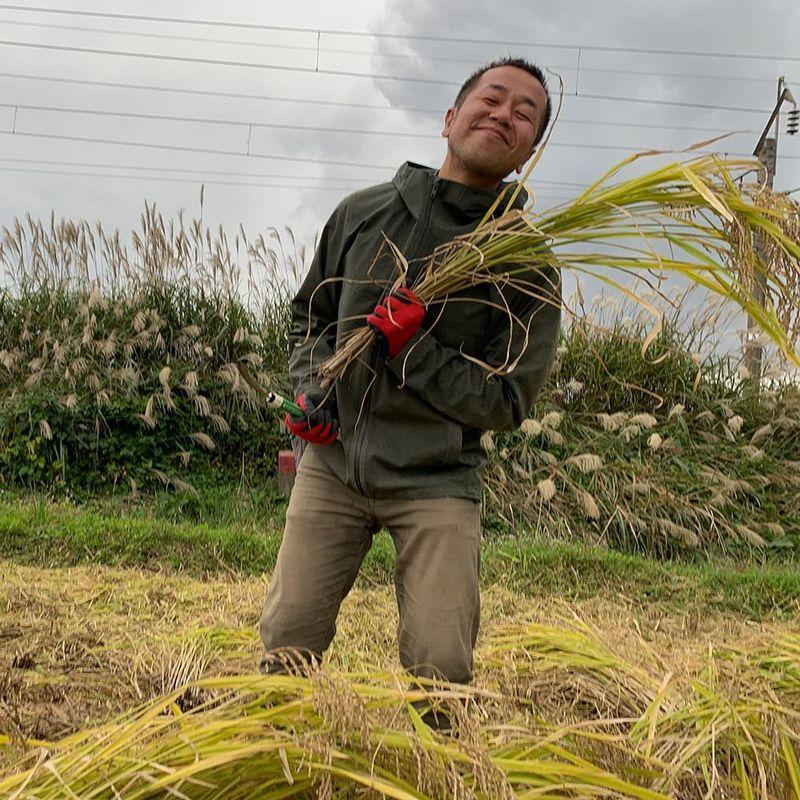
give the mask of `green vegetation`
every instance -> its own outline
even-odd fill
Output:
[[[220,519],[217,508],[232,510],[232,503],[273,508],[265,482],[274,474],[277,450],[289,444],[285,429],[238,374],[236,364],[245,360],[262,384],[286,391],[286,337],[291,292],[306,259],[304,251],[274,249],[262,238],[250,243],[242,233],[230,248],[223,232],[203,231],[200,224],[168,223],[150,206],[128,252],[116,237],[82,223],[17,223],[0,242],[0,265],[12,279],[0,298],[0,485],[93,503],[97,496],[135,507],[141,494],[153,497],[169,518],[229,524],[242,518],[234,512]],[[737,370],[737,362],[714,346],[729,322],[708,305],[700,318],[689,313],[702,297],[670,298],[656,286],[669,311],[645,355],[640,352],[653,324],[648,312],[617,305],[600,296],[565,327],[554,372],[520,433],[484,437],[490,457],[484,506],[485,529],[490,537],[534,529],[544,537],[589,542],[627,552],[674,558],[695,550],[749,559],[758,550],[780,559],[796,557],[800,543],[800,518],[795,501],[800,484],[800,392],[791,381],[776,377],[767,391],[759,391]],[[173,493],[169,501],[156,493],[164,485]]]
[[[261,406],[236,371],[236,362],[246,361],[264,383],[285,387],[288,296],[293,260],[287,257],[279,280],[275,254],[261,237],[253,243],[237,236],[234,251],[245,250],[250,271],[243,276],[222,232],[212,241],[196,224],[187,230],[182,220],[168,226],[152,206],[147,208],[129,254],[116,237],[82,223],[51,221],[50,228],[32,220],[7,232],[0,244],[0,265],[11,279],[10,288],[0,290],[0,366],[3,376],[0,392],[0,474],[6,482],[29,487],[59,487],[73,491],[137,491],[160,483],[190,492],[189,480],[210,473],[227,473],[231,479],[274,472],[277,451],[284,437],[278,420]]]
[[[760,618],[797,612],[800,595],[800,574],[794,564],[769,563],[749,566],[733,561],[695,559],[681,562],[661,562],[584,543],[551,541],[522,531],[515,537],[497,535],[486,540],[482,551],[482,575],[485,586],[498,582],[524,594],[578,599],[619,593],[638,603],[653,603],[672,608],[704,607]],[[7,497],[0,500],[0,557],[28,564],[52,568],[88,563],[176,570],[192,575],[231,573],[254,577],[273,569],[282,532],[282,504],[273,496],[270,518],[262,507],[257,518],[228,524],[173,522],[144,513],[113,514],[109,509],[91,511],[64,504],[19,501]],[[389,585],[394,571],[394,548],[387,533],[377,536],[362,569],[362,580]]]

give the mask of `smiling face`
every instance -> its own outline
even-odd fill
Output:
[[[470,185],[488,187],[494,186],[512,171],[520,170],[533,153],[535,141],[544,117],[547,98],[545,90],[539,81],[525,70],[510,65],[486,70],[459,105],[447,111],[442,136],[448,139],[448,153],[440,174]]]

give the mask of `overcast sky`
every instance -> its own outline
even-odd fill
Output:
[[[235,232],[241,222],[250,236],[289,224],[300,239],[310,241],[336,203],[354,188],[389,179],[398,165],[408,159],[438,167],[443,157],[442,118],[460,83],[479,64],[505,54],[523,55],[562,75],[565,86],[565,105],[552,141],[532,179],[542,207],[566,198],[623,156],[636,149],[681,147],[724,131],[742,131],[717,146],[730,152],[750,153],[775,101],[777,77],[785,74],[800,98],[800,4],[794,0],[602,0],[501,0],[359,0],[291,3],[201,0],[146,2],[83,0],[23,2],[25,10],[0,3],[0,181],[0,226],[27,213],[99,220],[126,233],[136,226],[146,197],[171,217],[180,209],[197,214],[200,181],[205,181],[205,221]],[[783,114],[776,188],[800,188],[800,136],[786,137]],[[56,10],[183,18],[179,23],[52,13]],[[53,46],[167,56],[173,60],[60,50]],[[653,49],[728,54],[723,56],[653,53]],[[194,121],[151,119],[120,114],[184,117]],[[681,103],[751,109],[738,111],[677,105]],[[24,106],[58,107],[74,111],[43,110]],[[260,26],[286,26],[300,30],[272,30]],[[149,87],[98,86],[101,82]],[[120,115],[79,114],[79,109]],[[625,102],[639,98],[664,104]]]

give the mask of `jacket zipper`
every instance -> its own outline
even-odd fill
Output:
[[[364,452],[366,441],[366,432],[372,400],[372,387],[370,389],[362,410],[363,422],[356,434],[356,441],[354,453],[354,468],[353,477],[354,483],[359,492],[365,494],[363,483]],[[433,181],[422,215],[418,224],[418,232],[414,238],[406,256],[408,262],[416,257],[428,228],[433,205],[439,188],[441,179],[437,175]],[[376,374],[378,366],[379,347],[372,347],[369,364],[371,374]]]

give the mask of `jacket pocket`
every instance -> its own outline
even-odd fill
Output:
[[[409,390],[392,387],[389,381],[380,381],[381,399],[373,404],[369,422],[373,446],[370,453],[384,468],[400,470],[431,470],[455,465],[460,463],[463,445],[461,424],[443,415],[418,398]]]

